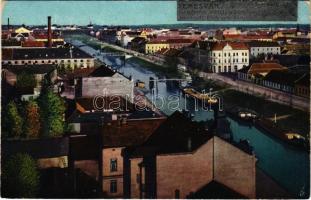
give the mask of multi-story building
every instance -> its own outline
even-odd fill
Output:
[[[211,49],[210,54],[211,60],[212,70],[214,73],[229,72],[236,72],[240,69],[244,67],[249,65],[249,52],[248,47],[244,44],[246,43],[238,42],[216,42]]]
[[[94,58],[86,53],[77,48],[12,48],[8,49],[2,49],[2,64],[13,65],[25,65],[48,64],[57,64],[62,65],[65,67],[75,68],[92,67],[94,66]]]
[[[281,54],[281,48],[277,42],[267,42],[251,41],[253,42],[249,42],[248,44],[250,52],[250,56],[252,57],[256,57],[259,55],[277,55]]]
[[[166,40],[154,40],[156,41],[151,41],[147,43],[146,42],[145,49],[145,53],[147,54],[151,54],[155,53],[160,50],[162,49],[169,48],[169,45]]]
[[[203,188],[215,183],[222,185],[221,189],[218,192],[212,191],[206,193],[202,198],[255,198],[256,194],[256,159],[254,155],[248,153],[218,137],[210,134],[195,122],[193,122],[181,113],[175,112],[165,121],[158,128],[143,144],[133,148],[128,148],[124,150],[124,173],[129,175],[124,177],[124,198],[162,198],[169,199],[173,198],[178,199],[193,198]],[[223,193],[226,187],[229,191],[230,195]]]

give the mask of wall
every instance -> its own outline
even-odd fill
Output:
[[[212,143],[210,139],[208,142],[195,152],[192,154],[177,154],[163,155],[157,156],[156,164],[157,170],[157,198],[175,198],[175,190],[179,189],[180,193],[180,198],[185,198],[190,192],[194,192],[198,190],[212,180]]]
[[[211,60],[213,67],[213,72],[217,73],[222,72],[230,72],[229,67],[231,67],[231,72],[233,72],[242,68],[249,65],[249,51],[247,50],[238,50],[228,49],[231,47],[225,47],[223,50],[219,51],[212,51],[211,54]],[[232,55],[235,54],[235,56]]]
[[[140,169],[139,164],[142,162],[143,158],[133,158],[131,159],[130,160],[130,197],[128,198],[140,198],[140,185],[137,179],[138,174],[140,174]]]
[[[94,97],[100,95],[105,95],[109,96],[114,95],[126,97],[128,100],[132,101],[133,93],[133,89],[134,85],[133,82],[124,77],[90,77],[88,78],[83,78],[82,81],[82,97]]]
[[[235,147],[223,140],[217,137],[214,137],[214,179],[219,182],[225,185],[235,191],[249,198],[255,198],[256,196],[256,163],[256,159],[254,155],[250,155]]]

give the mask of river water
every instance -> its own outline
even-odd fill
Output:
[[[228,117],[227,118],[230,123],[233,135],[233,139],[237,142],[241,139],[245,139],[249,140],[250,144],[254,149],[255,154],[258,159],[257,166],[272,178],[280,185],[298,198],[306,198],[309,194],[309,168],[309,154],[295,148],[272,136],[268,135],[255,127],[242,125],[236,121]],[[178,86],[171,81],[159,81],[156,88],[155,95],[152,95],[150,91],[145,94],[150,100],[155,102],[158,107],[162,105],[161,109],[165,114],[170,115],[176,110],[170,107],[178,107],[180,110],[186,108],[194,115],[194,120],[199,121],[205,120],[213,118],[213,112],[202,109],[200,105],[196,107],[192,101],[185,101],[185,100],[180,93]],[[131,76],[135,81],[140,80],[146,83],[146,88],[149,88],[149,78],[152,77],[156,79],[164,79],[165,75],[145,68],[138,62],[132,59],[126,60],[125,65],[119,57],[106,56],[106,57],[101,58],[105,63],[127,76]],[[177,96],[179,97],[179,101],[173,105],[168,105],[169,99],[176,101]],[[226,98],[222,101],[226,104]]]

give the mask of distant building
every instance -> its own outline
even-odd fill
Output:
[[[291,73],[287,71],[281,70],[271,70],[263,79],[263,86],[278,90],[294,94],[295,90],[295,82],[303,76],[301,74],[297,74]]]
[[[82,51],[77,48],[13,48],[8,49],[2,49],[2,64],[15,65],[25,65],[48,64],[52,65],[57,64],[63,65],[66,67],[74,68],[93,67],[94,65],[94,58]]]
[[[246,44],[249,46],[250,54],[250,56],[255,57],[256,57],[259,55],[277,55],[281,54],[281,48],[277,42],[265,42],[253,41]]]
[[[194,41],[193,39],[168,39],[167,42],[169,44],[169,48],[178,49],[180,49],[184,47],[190,46]]]
[[[255,63],[253,64],[252,64],[247,72],[248,75],[254,76],[258,74],[258,75],[265,76],[271,71],[273,70],[278,71],[286,71],[287,69],[287,68],[277,63]]]
[[[134,84],[132,80],[127,77],[104,66],[101,66],[95,70],[87,77],[82,77],[81,82],[76,86],[77,88],[76,97],[86,97],[107,96],[121,96],[133,103]]]
[[[236,72],[240,69],[244,67],[249,65],[249,52],[248,47],[244,44],[246,43],[238,42],[216,42],[211,49],[210,54],[212,67],[212,71],[215,73],[228,72]]]
[[[138,52],[143,53],[145,52],[145,46],[147,42],[147,39],[146,39],[142,37],[135,37],[135,38],[131,40],[131,49]]]
[[[146,43],[145,48],[145,52],[146,54],[150,54],[157,53],[155,52],[162,50],[160,49],[164,49],[169,48],[169,45],[166,40],[154,40],[156,41],[151,41],[147,43]]]

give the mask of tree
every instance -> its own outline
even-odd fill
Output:
[[[2,182],[1,187],[3,197],[10,198],[33,198],[36,196],[39,186],[40,177],[39,179],[39,173],[37,169],[36,164],[32,157],[26,154],[17,154],[10,157],[4,164],[2,171]]]
[[[61,97],[54,93],[53,93],[51,89],[47,89],[44,93],[42,93],[39,99],[40,113],[41,122],[42,128],[42,132],[44,137],[50,137],[59,136],[63,134],[64,130],[64,122],[63,118],[65,110],[65,105],[64,101]]]
[[[30,73],[23,72],[19,74],[18,74],[16,78],[17,80],[16,79],[16,84],[17,88],[34,88],[36,85],[36,80],[34,75]]]
[[[36,138],[39,136],[40,128],[40,117],[39,108],[38,104],[34,101],[28,101],[25,107],[25,116],[24,129],[27,137],[30,138]]]
[[[22,132],[23,121],[19,113],[16,105],[14,101],[10,101],[12,102],[9,102],[6,108],[6,113],[4,118],[4,122],[6,126],[6,128],[5,128],[8,134],[7,136],[10,137],[17,137],[21,136]]]

